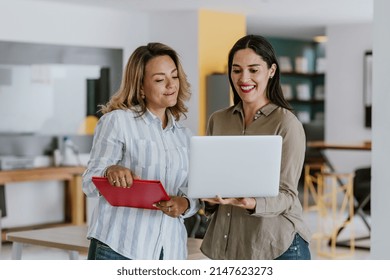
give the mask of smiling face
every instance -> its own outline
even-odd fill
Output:
[[[234,85],[234,87],[244,104],[258,109],[269,102],[266,96],[266,91],[269,80],[275,74],[276,66],[274,63],[270,68],[263,59],[250,48],[246,48],[237,51],[234,55],[232,63],[231,79]]]
[[[178,93],[180,84],[179,81],[177,67],[171,57],[167,55],[155,57],[148,61],[145,67],[145,71],[142,88],[142,92],[145,98],[146,107],[157,116],[164,116],[166,108],[174,106],[177,102]]]

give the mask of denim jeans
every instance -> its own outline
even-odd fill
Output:
[[[92,240],[91,238],[88,254],[88,260],[129,260],[131,259],[125,257],[111,249],[109,246],[102,242],[98,240],[93,238]],[[163,250],[162,248],[160,255],[160,260],[163,260]]]
[[[275,259],[278,260],[310,260],[311,256],[310,252],[309,245],[297,232],[292,243],[288,249],[282,255]]]

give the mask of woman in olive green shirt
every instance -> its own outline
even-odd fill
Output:
[[[310,233],[308,228],[303,221],[301,204],[298,197],[298,182],[301,174],[305,152],[305,135],[302,125],[292,112],[290,106],[283,96],[280,84],[280,72],[275,53],[270,43],[264,37],[253,35],[247,35],[237,41],[229,53],[228,61],[229,81],[234,94],[234,105],[228,108],[217,111],[209,119],[207,131],[207,135],[280,135],[283,139],[279,194],[275,197],[256,197],[223,199],[218,197],[214,199],[204,199],[206,213],[212,217],[201,247],[202,252],[211,259],[311,259],[309,247]],[[238,173],[230,176],[239,176]]]

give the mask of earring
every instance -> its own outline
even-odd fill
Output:
[[[272,79],[273,77],[274,76],[270,76],[269,79]]]
[[[141,98],[144,99],[145,99],[145,95],[143,89],[142,90],[141,88],[139,93]]]

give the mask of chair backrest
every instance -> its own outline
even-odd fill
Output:
[[[1,218],[6,216],[6,209],[5,192],[5,187],[4,185],[0,185],[0,220]]]
[[[355,169],[355,173],[353,181],[354,189],[354,196],[359,204],[360,204],[370,195],[371,189],[371,167],[366,167],[362,168]],[[364,212],[369,212],[370,210],[370,203],[368,200],[368,202],[363,208]]]
[[[200,238],[203,239],[209,223],[210,221],[204,214],[202,210],[199,210],[196,214],[190,217],[185,219],[184,222],[186,229],[187,229],[188,237],[196,238]]]
[[[320,141],[324,140],[324,122],[322,121],[314,121],[312,122],[303,124],[304,129],[306,134],[306,140],[309,141]]]
[[[306,141],[323,141],[324,139],[324,122],[322,121],[316,121],[312,122],[303,124],[303,126],[305,133],[306,137]],[[325,161],[321,153],[316,149],[308,147],[306,147],[305,160],[305,162],[323,162]]]

